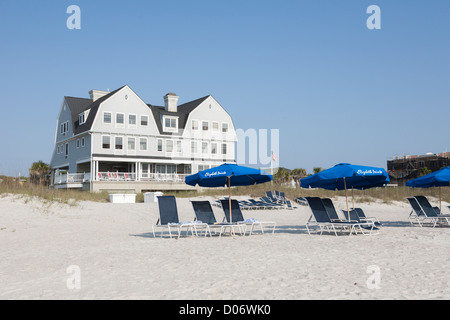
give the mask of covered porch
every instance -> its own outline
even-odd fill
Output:
[[[173,190],[181,190],[186,176],[192,173],[192,164],[188,163],[157,163],[145,162],[115,161],[89,160],[76,164],[76,172],[72,173],[69,166],[58,168],[52,171],[52,176],[53,187],[58,188],[79,188],[87,190],[92,190],[92,184],[97,183],[95,185],[108,184],[108,189],[115,189],[119,186],[112,187],[112,184],[120,184],[122,189],[133,189],[133,186],[126,186],[126,184],[135,184],[139,182],[141,186],[147,182],[151,182],[153,187],[158,183],[165,183],[170,185]]]

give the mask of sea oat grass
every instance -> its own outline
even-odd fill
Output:
[[[57,203],[76,206],[79,201],[109,202],[109,193],[105,191],[98,193],[93,193],[85,191],[66,189],[53,189],[45,186],[28,183],[20,183],[13,181],[3,181],[0,185],[0,199],[9,194],[20,196],[24,201],[28,202],[34,197],[38,197],[45,201],[46,205]],[[389,187],[385,188],[375,188],[364,190],[347,190],[347,195],[351,200],[352,194],[357,203],[371,203],[377,201],[390,204],[396,201],[405,202],[407,197],[418,195],[423,195],[428,197],[435,202],[439,200],[439,188],[418,189],[406,187]],[[298,197],[302,197],[311,196],[332,198],[338,196],[345,197],[345,191],[333,191],[321,189],[309,189],[295,188],[274,184],[267,183],[257,185],[238,187],[231,187],[231,196],[246,196],[257,198],[264,196],[267,190],[284,192],[287,199],[294,200]],[[199,190],[183,191],[163,191],[165,195],[174,195],[181,198],[188,198],[200,196],[206,196],[219,197],[228,196],[228,188],[203,188]],[[442,200],[446,202],[450,202],[450,188],[441,187],[441,192]],[[137,193],[136,202],[144,202],[144,193]]]

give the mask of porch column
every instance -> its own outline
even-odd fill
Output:
[[[136,162],[135,165],[135,175],[136,175],[135,179],[136,181],[140,181],[140,173],[141,169],[140,167],[141,163],[140,162]]]
[[[98,180],[99,164],[98,161],[94,161],[95,173],[95,180]]]

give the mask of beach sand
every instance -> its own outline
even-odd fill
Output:
[[[54,203],[50,205],[37,199],[9,195],[0,198],[0,299],[269,299],[450,299],[450,228],[412,227],[408,220],[410,209],[408,203],[364,203],[359,205],[368,215],[377,217],[384,225],[379,235],[363,236],[308,235],[304,226],[310,215],[310,208],[298,205],[295,210],[245,210],[243,217],[277,221],[277,228],[274,234],[213,237],[153,238],[152,229],[159,215],[157,204],[151,203],[122,204],[87,202],[79,202],[74,206]],[[194,214],[189,199],[176,198],[181,221],[192,221]],[[345,199],[335,197],[335,203],[339,209],[345,209]],[[222,209],[214,207],[216,217],[222,219]],[[199,197],[195,199],[215,200],[210,197]]]

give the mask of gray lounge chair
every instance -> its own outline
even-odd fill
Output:
[[[292,206],[292,204],[290,200],[287,200],[286,203],[287,208],[290,210],[296,209],[297,207]]]
[[[408,218],[412,226],[416,223],[418,223],[420,227],[426,218],[426,217],[424,213],[416,199],[413,197],[409,197],[411,198],[407,198],[407,200],[411,206],[412,210],[409,215]]]
[[[161,229],[167,229],[169,234],[170,238],[172,238],[172,231],[178,231],[178,238],[180,237],[183,229],[186,229],[187,233],[191,232],[192,234],[196,234],[195,225],[199,226],[203,224],[199,222],[180,222],[179,220],[175,196],[159,196],[158,201],[159,211],[160,217],[157,222],[152,228],[153,232],[153,236],[156,237],[155,229],[159,228]],[[161,233],[161,237],[164,235],[164,230]]]
[[[340,218],[339,217],[333,203],[331,199],[327,198],[322,198],[321,200],[332,222],[333,221],[345,221]]]
[[[254,229],[255,225],[259,226],[261,233],[264,233],[264,226],[272,226],[272,233],[274,233],[276,226],[276,222],[272,221],[259,221],[255,219],[244,219],[241,211],[237,201],[235,200],[231,200],[231,215],[232,221],[230,221],[230,215],[229,200],[221,200],[222,207],[224,212],[225,218],[228,223],[233,223],[238,225],[250,227],[249,234],[250,235],[252,234]],[[246,232],[244,228],[244,236]]]
[[[252,204],[254,209],[268,209],[268,207],[265,203],[261,201],[257,201],[254,199],[249,199],[249,203],[250,201],[251,203]]]
[[[348,211],[346,210],[342,210],[343,213],[348,222],[349,221],[360,223],[366,223],[367,225],[361,227],[366,230],[370,230],[370,232],[374,231],[378,231],[379,229],[376,224],[374,220],[369,219],[365,218],[361,218],[356,208],[355,208]]]
[[[285,196],[285,192],[280,192],[279,195],[279,199],[282,204],[285,204],[287,200]]]
[[[361,221],[372,221],[375,225],[377,227],[381,227],[382,225],[382,223],[377,219],[379,218],[373,217],[367,217],[364,212],[362,208],[354,208],[354,209],[356,212]]]
[[[419,206],[424,215],[422,219],[422,221],[428,221],[433,225],[433,229],[437,225],[445,221],[450,227],[450,215],[446,215],[438,214],[434,208],[433,208],[425,196],[415,196],[414,198],[416,199]]]
[[[277,201],[276,197],[274,197],[271,191],[266,191],[266,196],[271,202],[276,203],[277,203]]]
[[[214,230],[217,235],[218,232],[220,237],[225,231],[230,230],[233,235],[234,233],[234,228],[238,227],[240,226],[231,225],[227,223],[218,223],[215,217],[213,210],[209,201],[191,201],[195,214],[197,222],[198,220],[207,225],[199,225],[201,226],[194,225],[195,229],[205,228],[206,232],[205,237],[208,233],[211,237],[211,230]]]
[[[306,224],[306,228],[309,234],[311,234],[310,226],[315,226],[319,228],[321,235],[324,231],[333,232],[337,237],[337,230],[347,230],[350,237],[353,233],[357,234],[358,230],[363,234],[367,234],[363,229],[363,227],[371,227],[371,225],[367,223],[346,221],[332,221],[328,214],[324,205],[322,201],[319,197],[305,197],[311,210],[312,214]],[[371,234],[371,230],[369,230],[369,234]]]
[[[283,206],[277,203],[272,202],[268,197],[261,197],[261,199],[265,204],[266,207],[272,209],[281,209],[282,207]]]

